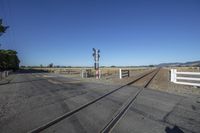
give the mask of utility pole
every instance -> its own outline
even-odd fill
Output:
[[[99,56],[100,50],[98,49],[93,48],[94,53],[93,54],[94,59],[95,63],[94,64],[94,68],[96,71],[96,79],[99,79],[100,77],[99,63],[100,54]]]

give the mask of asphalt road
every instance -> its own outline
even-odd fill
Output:
[[[11,80],[9,84],[0,85],[0,133],[25,133],[72,110],[112,90],[121,87],[118,85],[109,85],[98,83],[91,83],[83,81],[79,79],[62,77],[60,75],[44,73],[19,73],[11,76]],[[122,133],[126,132],[143,133],[183,133],[181,132],[190,133],[200,133],[200,96],[189,97],[170,94],[148,89],[144,89],[134,102],[131,107],[112,130],[112,132],[117,132]],[[128,98],[135,95],[139,88],[132,86],[128,86],[91,105],[70,117],[65,119],[45,130],[42,132],[49,133],[64,133],[68,132],[75,133],[85,132],[92,133],[101,131],[104,127],[111,119]]]

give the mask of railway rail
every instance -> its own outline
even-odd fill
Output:
[[[159,72],[160,68],[154,72],[149,74],[150,76],[148,81],[147,79],[147,82],[143,84],[143,86],[135,93],[137,94],[132,97],[130,97],[118,111],[111,120],[112,121],[108,122],[102,130],[101,133],[107,133],[111,132],[114,127],[116,126],[119,121],[125,114],[129,108],[130,108],[134,101],[137,97],[143,90],[143,89],[148,87],[148,86],[157,74]],[[144,78],[143,76],[141,79]],[[134,81],[133,85],[135,83]],[[146,76],[148,76],[147,74]]]
[[[126,112],[130,107],[139,94],[141,93],[144,88],[148,87],[148,86],[157,74],[159,72],[160,68],[158,68],[149,72],[139,76],[139,77],[132,81],[124,85],[109,92],[81,106],[60,116],[49,122],[42,125],[41,126],[34,129],[28,132],[29,133],[38,133],[48,128],[49,128],[55,124],[69,117],[95,103],[117,91],[125,87],[130,85],[134,85],[136,83],[140,80],[147,77],[149,78],[144,83],[133,97],[128,98],[128,99],[123,105],[117,112],[113,117],[105,126],[100,132],[104,133],[109,132],[111,131],[120,119],[124,116]]]

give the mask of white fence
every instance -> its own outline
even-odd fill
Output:
[[[200,82],[198,83],[195,82],[200,81],[200,76],[200,72],[177,72],[177,70],[175,69],[171,69],[171,82],[179,84],[188,85],[196,86],[200,86]],[[185,80],[183,81],[176,81],[178,80]],[[185,75],[181,77],[180,75]],[[188,76],[190,77],[185,77]],[[194,76],[196,77],[191,77]],[[198,75],[199,77],[197,77]]]
[[[81,70],[80,76],[83,78],[87,78],[95,76],[92,72],[92,69],[84,69],[86,70]],[[102,78],[101,77],[101,70],[98,70],[98,73],[94,73],[97,74],[98,74],[98,79]],[[96,72],[97,72],[97,71],[96,71]]]
[[[130,75],[130,71],[129,70],[125,70],[119,69],[119,78],[121,79],[125,77],[129,77]]]
[[[0,71],[0,80],[1,80],[7,77],[12,71]]]

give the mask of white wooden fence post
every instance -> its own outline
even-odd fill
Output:
[[[5,75],[5,71],[3,71],[3,76],[1,77],[5,78],[6,76]]]
[[[81,70],[81,77],[84,78],[84,70]]]
[[[174,78],[173,74],[174,76],[173,69],[170,70],[171,74],[171,79],[170,79],[172,83],[174,81],[173,77]]]
[[[174,69],[174,82],[177,82],[177,71],[178,70]]]
[[[171,69],[171,82],[176,82],[176,69]]]
[[[6,71],[6,78],[8,75],[8,71]]]
[[[122,79],[122,72],[120,68],[119,71],[119,78]]]

